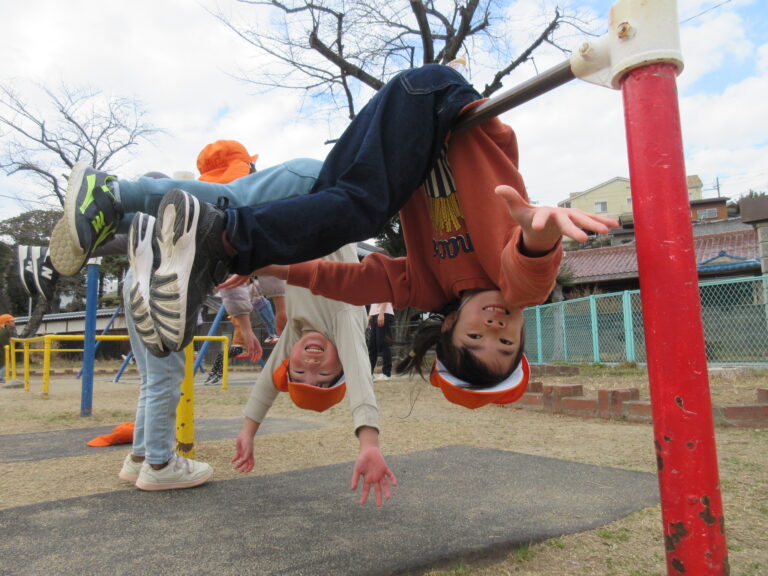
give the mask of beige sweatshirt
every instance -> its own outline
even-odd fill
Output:
[[[302,331],[311,330],[321,332],[336,344],[345,375],[348,400],[356,431],[361,425],[379,428],[377,407],[373,387],[369,357],[365,339],[365,330],[367,319],[365,308],[314,295],[307,289],[288,285],[286,289],[286,309],[288,320],[285,329],[253,387],[243,412],[245,416],[257,422],[262,422],[279,392],[272,383],[272,375],[282,361],[287,357],[292,346],[300,339]],[[334,261],[358,262],[354,244],[348,244],[324,259]]]

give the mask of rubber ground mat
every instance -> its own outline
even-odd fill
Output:
[[[58,430],[39,433],[29,433],[0,435],[0,462],[43,460],[86,455],[108,450],[126,450],[127,444],[102,447],[91,447],[85,443],[99,435],[110,433],[115,426],[98,427]],[[234,440],[239,432],[243,421],[242,417],[235,418],[200,418],[195,423],[195,442],[230,438]],[[271,434],[299,430],[322,428],[324,424],[285,418],[267,418],[259,430],[258,435]]]
[[[3,560],[2,574],[23,576],[59,574],[85,575],[161,573],[165,575],[342,575],[365,576],[395,574],[494,553],[555,536],[592,529],[658,502],[657,478],[650,474],[503,451],[459,446],[447,447],[387,457],[399,481],[392,499],[381,508],[358,506],[359,493],[349,491],[352,462],[263,476],[249,476],[227,481],[215,481],[194,489],[159,492],[124,491],[14,508],[0,512],[0,556]]]

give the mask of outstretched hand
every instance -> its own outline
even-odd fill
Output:
[[[388,501],[391,497],[391,486],[397,486],[396,478],[387,465],[378,447],[367,447],[360,451],[354,467],[351,487],[353,491],[357,490],[360,477],[363,477],[363,485],[361,494],[360,505],[364,505],[368,498],[371,486],[375,491],[375,507],[381,507],[383,502],[382,496]]]
[[[228,277],[225,281],[215,287],[216,290],[227,289],[231,289],[247,283],[251,280],[251,275],[243,275],[233,274]]]
[[[242,431],[236,438],[236,451],[235,456],[231,460],[234,464],[234,468],[243,473],[249,472],[254,468],[253,436]]]
[[[561,237],[565,235],[577,241],[582,242],[586,241],[588,237],[585,230],[605,234],[609,232],[609,227],[619,227],[619,223],[613,219],[583,211],[579,209],[542,206],[533,206],[522,197],[513,187],[505,185],[496,186],[495,192],[505,200],[512,218],[520,225],[523,231],[523,243],[528,251],[545,253],[552,249]]]

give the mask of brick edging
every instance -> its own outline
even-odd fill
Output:
[[[515,403],[507,406],[514,408],[534,410],[545,413],[590,418],[646,423],[652,423],[652,411],[650,401],[639,400],[639,392],[638,388],[600,389],[596,397],[584,397],[582,385],[576,384],[566,384],[548,385],[538,381],[529,382],[528,391]],[[768,427],[768,388],[761,388],[756,390],[756,404],[713,406],[714,424],[737,427]]]

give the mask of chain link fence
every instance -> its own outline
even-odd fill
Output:
[[[619,293],[597,295],[529,308],[524,311],[526,323],[526,353],[530,362],[538,364],[557,363],[591,363],[646,362],[645,343],[640,295],[639,291],[627,291]],[[708,362],[714,364],[768,364],[768,276],[700,283],[700,292],[705,343]]]

